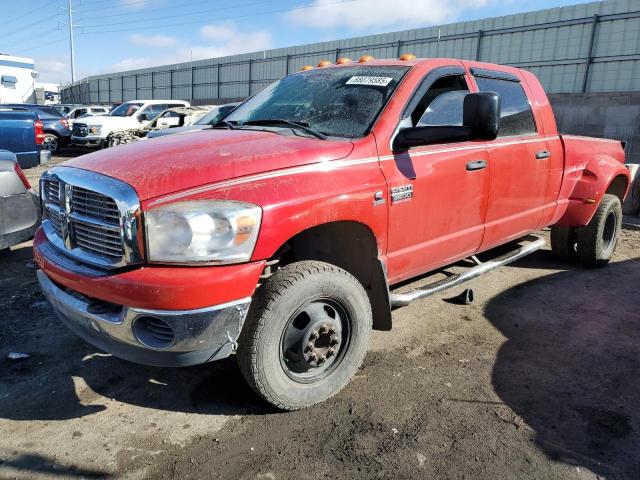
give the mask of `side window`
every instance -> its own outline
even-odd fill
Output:
[[[475,77],[480,91],[490,91],[497,92],[500,96],[501,116],[500,120],[499,137],[531,134],[536,133],[536,127],[532,111],[527,97],[522,87],[519,82],[488,78]]]
[[[85,109],[77,109],[74,113],[74,118],[77,118],[87,113],[87,110]]]
[[[168,108],[167,104],[152,104],[147,107],[144,111],[147,115],[149,119],[151,119],[155,117],[161,113]]]
[[[411,116],[413,126],[461,126],[463,123],[463,106],[464,98],[469,92],[464,77],[456,75],[454,76],[445,76],[435,81],[429,88],[412,113]]]

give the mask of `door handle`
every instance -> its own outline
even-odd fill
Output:
[[[466,164],[466,169],[469,171],[479,170],[483,169],[487,167],[487,162],[484,160],[475,160],[477,161],[473,161]]]
[[[549,151],[543,150],[544,151],[540,151],[535,154],[536,158],[536,159],[540,160],[545,159],[550,157],[550,155],[551,155]]]

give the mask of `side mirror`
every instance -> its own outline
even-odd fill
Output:
[[[394,140],[393,149],[402,149],[435,143],[455,141],[462,141],[475,139],[492,140],[496,138],[499,130],[500,108],[499,95],[494,92],[479,92],[465,95],[463,103],[463,126],[422,126],[406,128],[399,131]]]
[[[142,113],[138,115],[138,121],[141,122],[148,121],[151,119],[147,113]]]
[[[495,92],[480,92],[467,95],[464,100],[463,121],[464,126],[471,128],[473,139],[493,140],[497,137],[499,129],[500,113],[500,103],[499,94]]]

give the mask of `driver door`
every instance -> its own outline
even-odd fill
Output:
[[[473,254],[479,249],[483,238],[489,191],[489,174],[485,142],[463,141],[413,147],[403,151],[391,151],[390,159],[380,162],[390,190],[388,245],[387,255],[389,282],[395,283],[456,261]],[[430,72],[408,104],[407,115],[402,119],[398,128],[425,125],[462,125],[463,98],[469,92],[467,80],[463,68],[448,67]]]

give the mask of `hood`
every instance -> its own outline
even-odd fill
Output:
[[[174,134],[184,133],[201,130],[209,128],[209,125],[189,125],[189,126],[166,128],[161,129],[149,132],[146,138],[154,138],[161,137]]]
[[[179,135],[170,135],[152,140],[123,145],[81,156],[62,165],[97,172],[126,182],[136,190],[141,201],[191,188],[249,175],[346,157],[352,152],[353,144],[348,141],[335,141],[283,135],[265,131],[249,130],[229,130],[210,129]]]
[[[133,120],[131,117],[121,117],[105,115],[91,115],[89,116],[85,116],[75,119],[75,122],[80,123],[86,124],[88,126],[115,125],[131,124]]]

